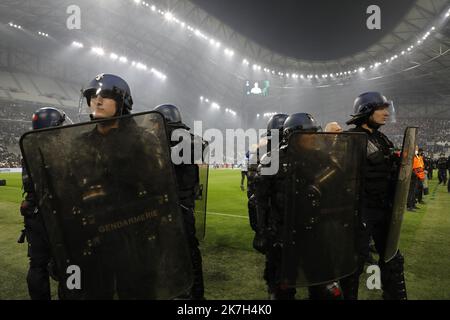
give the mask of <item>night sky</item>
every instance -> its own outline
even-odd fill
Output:
[[[289,0],[190,0],[235,30],[259,44],[271,50],[283,55],[299,59],[318,60],[331,60],[351,55],[367,48],[394,29],[416,1],[413,0]],[[366,21],[369,16],[366,12],[368,6],[374,4],[380,6],[381,10],[382,30],[367,30]]]

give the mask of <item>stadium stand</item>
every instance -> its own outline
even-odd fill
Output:
[[[21,135],[30,130],[31,126],[31,117],[34,111],[42,107],[51,106],[51,105],[43,105],[35,103],[31,103],[14,101],[0,101],[0,168],[11,168],[20,167],[20,152],[19,143]],[[76,109],[72,109],[62,108],[58,105],[52,105],[54,106],[64,111],[71,118],[76,117]]]
[[[403,142],[403,136],[404,132],[407,127],[419,127],[418,138],[418,145],[431,155],[433,157],[439,157],[439,153],[444,152],[447,156],[450,152],[450,120],[442,119],[403,118],[405,119],[397,119],[397,122],[390,124],[383,128],[383,132],[389,136],[396,146],[400,147]]]

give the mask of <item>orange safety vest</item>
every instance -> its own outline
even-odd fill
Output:
[[[413,171],[419,179],[419,180],[424,181],[425,179],[425,174],[424,170],[425,168],[423,158],[420,156],[414,156],[413,167]]]

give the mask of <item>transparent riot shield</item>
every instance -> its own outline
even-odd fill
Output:
[[[367,135],[356,133],[325,134],[321,133],[295,133],[289,140],[287,154],[287,174],[283,239],[282,248],[281,284],[288,287],[297,287],[317,285],[339,279],[354,273],[357,267],[357,252],[356,239],[362,187],[362,171],[367,143]]]
[[[415,152],[416,140],[418,129],[419,128],[411,127],[406,129],[401,156],[397,183],[396,184],[396,188],[391,220],[389,228],[384,256],[385,262],[389,262],[397,254],[401,231],[401,228],[403,220],[404,212],[406,208],[407,199],[410,186],[413,163],[413,159]]]
[[[21,137],[21,147],[27,169],[31,176],[39,202],[40,212],[43,216],[57,268],[62,299],[170,299],[187,291],[192,283],[192,267],[177,196],[176,182],[171,162],[164,120],[160,114],[151,112],[107,120],[29,132]]]
[[[195,159],[199,169],[199,181],[196,187],[195,192],[195,217],[196,235],[197,239],[202,240],[204,239],[206,231],[206,224],[207,202],[208,185],[209,169],[209,147],[207,142],[203,141],[201,137],[194,136],[194,142],[195,146],[201,146],[202,159],[195,157]]]

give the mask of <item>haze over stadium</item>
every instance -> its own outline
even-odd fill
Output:
[[[312,1],[138,0],[2,0],[0,4],[0,170],[21,168],[20,136],[31,129],[31,116],[40,107],[54,107],[64,111],[73,122],[79,122],[79,108],[82,91],[88,82],[99,73],[117,74],[129,83],[134,101],[133,113],[149,111],[159,104],[169,103],[180,107],[185,125],[194,128],[194,121],[202,121],[203,130],[217,129],[225,133],[226,129],[265,129],[271,116],[281,113],[291,114],[301,112],[312,114],[323,129],[329,122],[338,122],[346,131],[355,98],[363,92],[380,92],[392,101],[395,111],[382,131],[401,149],[406,127],[418,127],[418,144],[431,159],[450,156],[450,4],[448,0],[369,0]],[[371,14],[366,11],[372,4],[381,8],[381,29],[369,30],[367,21]],[[225,167],[239,167],[245,152],[227,159]],[[233,214],[234,207],[229,213],[224,203],[216,205],[217,214]]]

